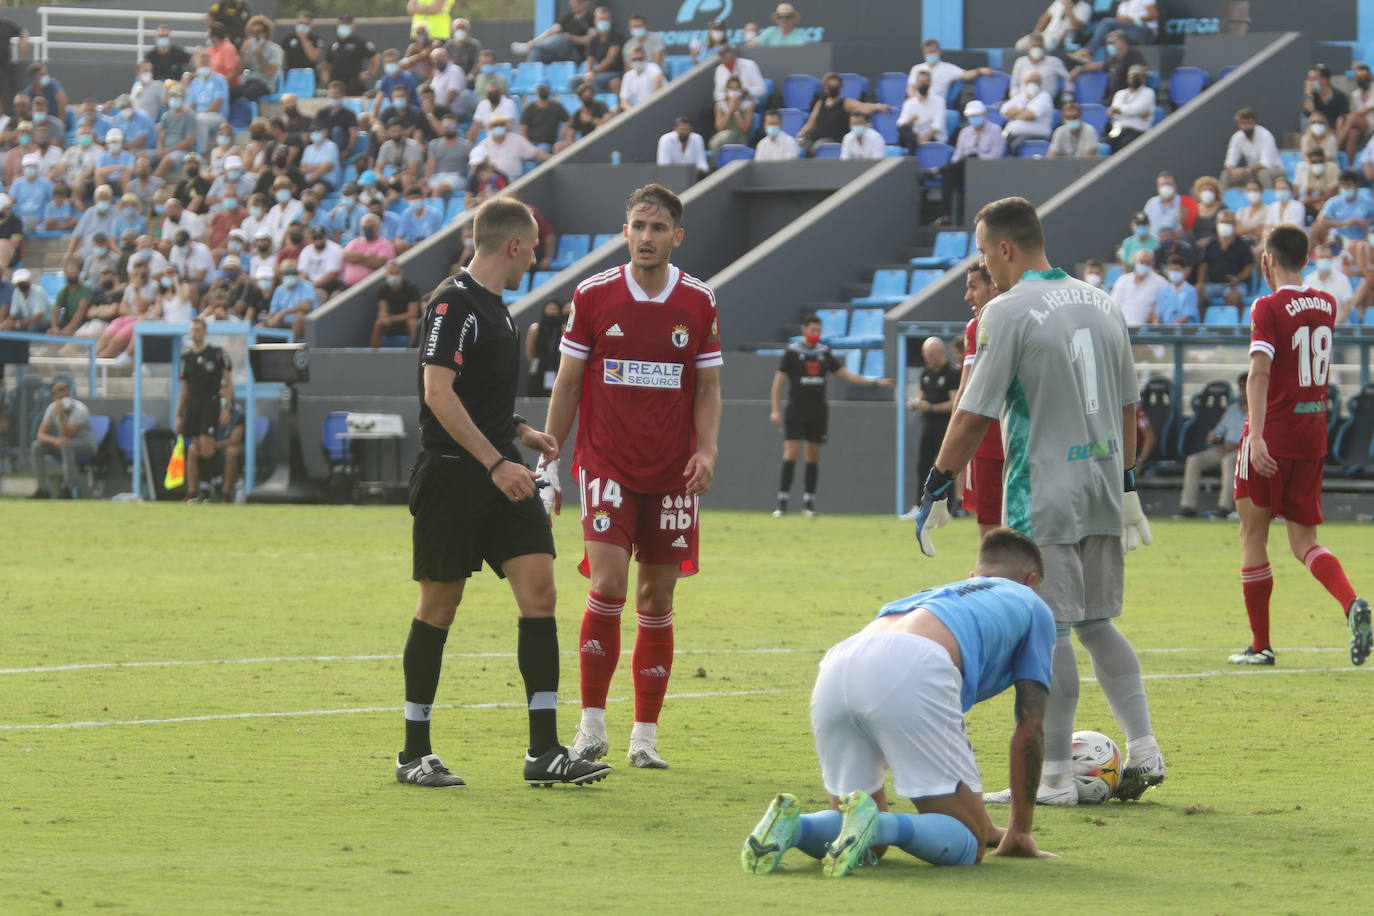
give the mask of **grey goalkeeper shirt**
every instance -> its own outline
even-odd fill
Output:
[[[1122,535],[1122,409],[1138,400],[1130,340],[1121,310],[1107,294],[1056,269],[1026,272],[1012,288],[992,300],[980,315],[975,363],[959,409],[1001,420],[1005,450],[1005,507],[1009,526],[1024,533],[1041,545],[1072,544],[1092,535]]]

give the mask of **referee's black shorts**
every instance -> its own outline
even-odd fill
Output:
[[[209,398],[193,397],[189,396],[184,406],[182,419],[183,435],[189,438],[204,436],[215,437],[220,415],[220,407],[218,395]]]
[[[784,415],[784,439],[788,441],[803,440],[813,443],[823,443],[827,441],[828,425],[828,410],[788,410]]]
[[[413,578],[444,582],[460,581],[480,570],[484,561],[502,578],[501,564],[515,557],[539,553],[556,554],[549,520],[538,495],[517,503],[510,502],[491,481],[485,468],[468,454],[446,455],[427,450],[421,452],[412,471],[409,487],[409,506],[413,519]]]

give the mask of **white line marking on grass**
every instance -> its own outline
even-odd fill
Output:
[[[1212,647],[1193,647],[1187,648],[1179,647],[1177,648],[1140,648],[1136,649],[1137,654],[1191,653],[1196,652],[1218,652],[1226,650]],[[1279,647],[1274,652],[1293,653],[1299,652],[1318,653],[1348,652],[1348,648],[1336,647]]]
[[[114,726],[168,724],[270,718],[314,717],[358,714],[403,712],[405,707],[367,707],[335,709],[240,713],[130,720],[86,721],[36,724],[0,724],[0,731],[41,730],[90,728]],[[669,694],[664,699],[675,700],[756,696],[783,693],[780,689]],[[435,704],[434,709],[462,710],[524,708],[526,704],[512,701],[474,704]],[[558,704],[565,706],[580,705],[580,700],[568,699]],[[628,702],[629,698],[607,698],[610,703]]]

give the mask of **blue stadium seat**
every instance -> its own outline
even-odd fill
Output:
[[[1206,310],[1203,320],[1203,325],[1220,326],[1235,326],[1241,324],[1240,310],[1236,306],[1218,305],[1211,305]]]
[[[717,168],[723,168],[733,162],[740,160],[752,160],[754,156],[754,150],[746,144],[724,144],[716,157]]]
[[[552,279],[557,275],[558,271],[549,270],[547,271],[534,271],[531,277],[530,284],[530,289],[533,290],[537,289]]]
[[[1100,71],[1082,71],[1075,81],[1074,91],[1076,100],[1081,104],[1101,102],[1107,90],[1109,75],[1106,70]]]
[[[1219,421],[1226,408],[1235,396],[1232,386],[1225,380],[1212,380],[1190,399],[1191,415],[1182,423],[1179,434],[1178,453],[1185,457],[1208,447],[1207,436]]]
[[[611,242],[623,243],[625,237],[620,233],[608,233],[606,234],[598,234],[594,237],[593,244],[593,250],[599,249],[604,245]]]
[[[58,293],[65,284],[65,276],[62,270],[45,270],[40,274],[39,281],[39,286],[48,294],[49,298],[55,300]]]
[[[974,93],[976,98],[988,106],[997,106],[1007,97],[1010,81],[1009,74],[999,71],[995,71],[991,74],[977,76],[974,81]]]
[[[283,94],[288,93],[295,94],[298,98],[307,99],[314,96],[316,82],[316,75],[314,69],[304,68],[288,70],[283,86]]]
[[[1222,198],[1224,207],[1234,211],[1238,211],[1250,205],[1244,188],[1240,188],[1232,187],[1223,192]]]
[[[847,72],[839,74],[842,80],[841,97],[859,100],[868,91],[869,83],[868,78],[856,73]]]
[[[523,63],[516,69],[514,78],[509,86],[509,92],[513,94],[525,94],[535,92],[537,81],[547,78],[546,65],[542,62],[535,61]]]
[[[257,103],[243,97],[231,101],[229,108],[228,123],[237,130],[246,129],[257,116]]]
[[[581,101],[576,94],[568,93],[557,95],[557,100],[570,115],[574,114],[582,105]]]
[[[445,214],[445,223],[450,223],[457,219],[465,210],[465,195],[462,193],[455,192],[447,203]]]
[[[360,115],[364,112],[364,100],[359,98],[349,97],[345,97],[343,101],[343,107],[352,112],[355,116]]]
[[[852,310],[848,333],[845,337],[832,341],[832,346],[859,347],[881,346],[883,339],[883,326],[884,310],[880,308],[862,308]]]
[[[807,111],[796,108],[783,108],[778,111],[781,118],[781,128],[783,132],[795,138],[809,116]]]
[[[1103,288],[1109,291],[1115,283],[1124,273],[1124,265],[1118,263],[1107,266],[1104,278]]]
[[[812,148],[811,157],[817,159],[840,159],[842,150],[842,144],[835,142],[826,142],[818,144]]]
[[[1374,467],[1374,414],[1374,384],[1366,384],[1359,393],[1347,402],[1347,418],[1341,423],[1335,436],[1334,451],[1337,459],[1345,468],[1345,476],[1371,476],[1371,471]]]
[[[947,109],[945,116],[947,137],[952,140],[956,137],[961,119],[961,115],[959,111],[954,109]]]
[[[1108,118],[1107,107],[1101,104],[1095,103],[1080,103],[1081,117],[1084,123],[1091,125],[1097,132],[1100,137],[1105,135]]]
[[[531,288],[531,281],[530,276],[527,272],[522,277],[520,282],[516,289],[503,289],[501,294],[503,301],[508,305],[513,304],[528,294]]]
[[[917,145],[917,158],[921,170],[942,168],[948,164],[953,155],[954,147],[946,143],[926,142]]]
[[[565,234],[559,237],[557,251],[551,262],[550,267],[556,270],[562,270],[588,254],[591,249],[591,240],[589,235]]]
[[[910,262],[913,266],[932,268],[948,268],[963,260],[968,255],[969,235],[968,231],[942,231],[937,234],[932,255],[913,257]]]
[[[892,144],[885,145],[885,157],[890,158],[901,158],[909,155],[908,151],[904,146]]]
[[[666,77],[669,81],[676,79],[691,70],[694,66],[690,55],[665,55],[663,67]]]
[[[916,269],[912,273],[909,290],[909,295],[915,295],[937,280],[945,271],[938,269]]]
[[[822,338],[827,341],[843,337],[847,333],[850,313],[847,309],[820,309],[815,313],[822,323]]]
[[[116,443],[126,465],[132,464],[135,432],[135,414],[127,413],[119,419],[116,429]],[[144,413],[139,423],[139,430],[145,431],[157,428],[156,420]]]
[[[1238,65],[1230,65],[1219,71],[1216,78],[1216,82],[1219,82],[1229,76],[1233,71],[1237,69]]]
[[[801,109],[809,113],[814,97],[820,93],[822,86],[821,81],[818,77],[808,74],[791,74],[784,80],[782,92],[784,107]]]
[[[1300,150],[1284,150],[1279,152],[1281,163],[1290,182],[1295,180],[1295,174],[1298,164],[1303,161],[1303,156]]]
[[[884,374],[884,353],[881,348],[864,350],[862,375],[869,378],[881,378]]]
[[[514,73],[514,64],[510,62],[500,62],[495,65],[495,72],[504,77],[508,86],[513,81]],[[571,62],[563,62],[569,64],[576,69],[576,65]]]
[[[1154,109],[1151,125],[1152,126],[1159,124],[1165,117],[1164,107],[1156,105]]]
[[[1208,85],[1210,78],[1206,70],[1192,66],[1181,66],[1174,69],[1169,75],[1169,95],[1174,107],[1181,107],[1196,98]]]
[[[351,442],[347,435],[347,411],[332,411],[326,415],[322,423],[321,434],[321,448],[328,464],[332,467],[351,463]]]
[[[763,80],[765,89],[764,96],[760,99],[753,100],[758,103],[758,108],[763,108],[766,103],[770,102],[773,97],[775,88],[775,81],[765,76]]]
[[[895,109],[900,109],[906,98],[907,92],[907,73],[899,72],[885,72],[879,78],[876,88],[876,94],[878,102],[889,105]]]
[[[987,107],[986,116],[988,123],[1001,127],[1005,125],[1007,119],[997,107]]]
[[[1042,139],[1030,139],[1022,142],[1017,153],[1018,158],[1044,158],[1048,155],[1049,149],[1049,141]]]
[[[570,61],[555,61],[546,63],[545,76],[549,81],[553,91],[562,91],[567,89],[577,74],[578,66],[576,62]],[[503,65],[509,69],[509,64]]]
[[[893,145],[898,143],[897,112],[876,112],[871,117],[871,127],[881,135],[886,144]]]
[[[896,305],[907,297],[908,279],[908,272],[900,269],[881,269],[874,272],[869,296],[852,299],[852,305],[860,306]]]
[[[861,374],[863,351],[859,349],[847,349],[845,350],[834,351],[837,357],[842,360],[847,370],[855,374]]]
[[[1176,390],[1172,380],[1162,376],[1153,376],[1147,380],[1140,393],[1140,403],[1155,434],[1157,443],[1155,458],[1152,463],[1155,468],[1175,464],[1172,470],[1182,470],[1175,447],[1177,438],[1174,433],[1174,405]]]

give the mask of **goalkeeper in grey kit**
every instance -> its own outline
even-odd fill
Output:
[[[1165,778],[1164,758],[1154,737],[1138,659],[1130,643],[1112,621],[1121,614],[1125,552],[1153,541],[1134,484],[1136,376],[1129,337],[1120,308],[1106,294],[1051,267],[1045,253],[1043,229],[1032,205],[1019,197],[989,203],[976,217],[976,242],[990,276],[1003,293],[987,304],[980,319],[976,361],[924,490],[915,528],[923,553],[935,555],[931,532],[946,522],[954,477],[968,463],[991,420],[1001,415],[1006,453],[1003,514],[1006,525],[1033,538],[1043,551],[1047,573],[1040,594],[1054,611],[1056,627],[1052,685],[1045,722],[1045,759],[1037,801],[1042,804],[1076,805],[1078,801],[1070,756],[1079,679],[1069,634],[1073,632],[1091,656],[1096,677],[1127,740],[1127,759],[1117,797],[1132,800]],[[988,802],[1006,802],[1004,792],[986,795]]]

